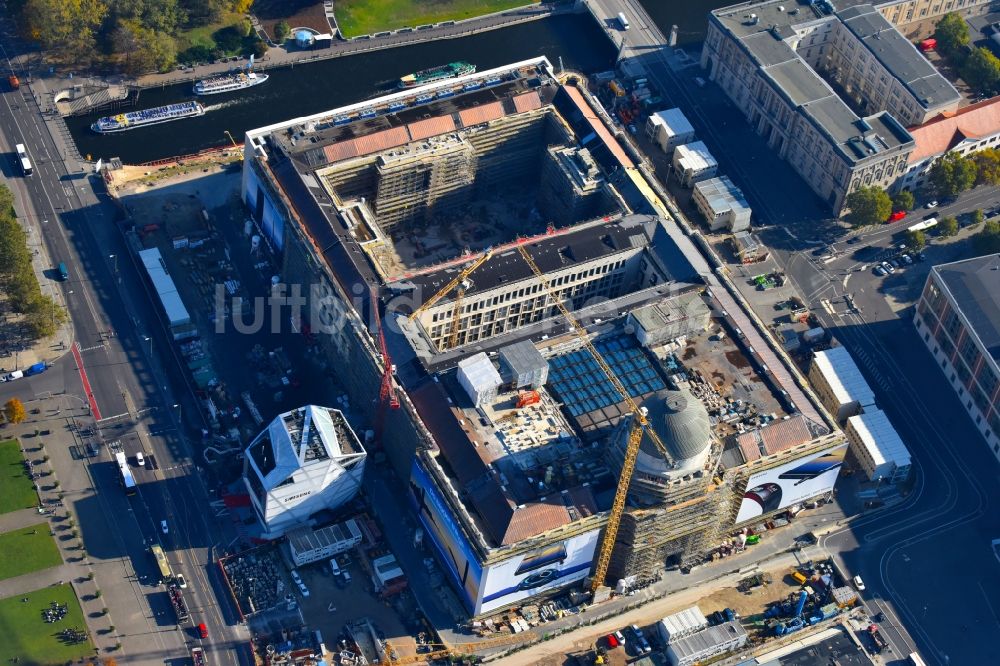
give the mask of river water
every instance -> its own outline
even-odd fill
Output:
[[[194,152],[229,142],[223,133],[228,130],[239,142],[246,130],[360,101],[391,90],[398,77],[409,72],[458,60],[470,61],[482,70],[545,54],[556,67],[561,57],[566,68],[588,73],[612,68],[616,50],[589,14],[562,15],[471,36],[337,58],[267,71],[271,78],[262,85],[241,92],[201,98],[207,110],[206,115],[109,135],[98,135],[88,128],[100,114],[66,118],[67,125],[82,155],[95,159],[119,157],[126,163],[136,164]],[[703,37],[708,10],[726,4],[725,0],[641,0],[666,35],[672,23],[678,24],[680,44],[697,42]],[[148,108],[194,98],[189,83],[142,91],[138,108]]]

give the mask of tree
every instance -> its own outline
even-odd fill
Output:
[[[934,190],[941,196],[953,196],[969,188],[975,183],[977,175],[977,167],[975,161],[955,153],[949,153],[937,160],[931,168],[929,176],[929,180]]]
[[[32,336],[36,339],[48,337],[55,334],[61,325],[67,321],[66,310],[49,295],[38,294],[29,305],[26,314],[26,324]]]
[[[283,20],[274,27],[275,35],[275,42],[282,45],[290,33],[291,29],[287,21]]]
[[[974,249],[978,255],[994,254],[1000,252],[1000,221],[994,220],[990,220],[985,223],[983,229],[973,237],[972,241]]]
[[[862,187],[848,195],[845,205],[851,210],[844,218],[855,227],[869,226],[883,223],[888,218],[892,211],[892,200],[884,191],[876,187]]]
[[[915,199],[913,193],[908,190],[902,190],[892,197],[893,207],[895,210],[906,211],[912,210],[915,204]]]
[[[957,219],[954,217],[946,217],[939,220],[938,227],[940,230],[940,234],[944,237],[950,237],[955,236],[958,232],[959,227]]]
[[[107,6],[100,0],[26,0],[22,13],[31,37],[39,41],[45,48],[62,57],[72,58],[76,62],[87,61],[93,58],[96,53],[95,32],[107,16]]]
[[[15,424],[21,423],[25,420],[27,415],[26,410],[22,402],[17,398],[11,398],[4,404],[4,414],[8,421]]]
[[[982,209],[977,209],[972,212],[971,217],[971,226],[977,226],[984,221],[984,213]]]
[[[115,52],[124,56],[123,68],[126,73],[135,76],[155,71],[166,71],[173,67],[177,57],[176,44],[170,35],[146,27],[136,20],[124,20],[119,23],[112,36],[112,44]]]
[[[961,53],[963,49],[969,45],[970,39],[968,27],[963,17],[956,13],[947,13],[936,25],[934,36],[938,43],[938,48],[950,56]]]
[[[906,242],[909,247],[918,252],[922,250],[926,245],[926,234],[921,230],[906,231]]]
[[[268,45],[262,40],[258,38],[255,38],[248,47],[244,49],[244,54],[247,55],[251,54],[258,59],[263,57],[267,53]]]
[[[981,92],[994,92],[1000,85],[1000,61],[988,48],[980,47],[974,50],[961,67],[962,78],[973,88]]]
[[[977,168],[977,184],[1000,184],[1000,152],[992,148],[988,148],[975,153],[971,157]]]

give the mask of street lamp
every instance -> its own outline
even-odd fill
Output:
[[[120,281],[120,275],[118,271],[118,254],[110,254],[109,259],[113,260],[113,273],[119,283]]]
[[[149,355],[151,358],[153,353],[152,348],[152,338],[149,336],[143,336],[143,340],[149,343]]]

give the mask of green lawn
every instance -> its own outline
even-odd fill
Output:
[[[37,506],[38,498],[32,482],[25,473],[23,465],[23,458],[18,440],[7,440],[0,443],[0,513],[4,513]]]
[[[178,52],[184,51],[188,48],[195,46],[201,46],[212,50],[216,45],[211,35],[222,28],[239,23],[243,16],[239,14],[230,12],[223,15],[219,22],[182,31],[176,37]]]
[[[334,14],[338,25],[344,37],[352,37],[405,27],[411,27],[451,20],[462,20],[526,5],[537,4],[537,0],[334,0]]]
[[[8,532],[0,533],[0,580],[6,579],[62,564],[62,559],[54,539],[50,534],[49,525],[45,522]]]
[[[94,646],[90,640],[72,646],[59,638],[59,632],[68,629],[86,630],[82,609],[70,585],[61,585],[42,589],[37,591],[0,600],[0,663],[9,664],[17,656],[20,666],[65,664],[93,654]],[[67,606],[67,614],[60,622],[44,623],[42,613],[53,601]]]

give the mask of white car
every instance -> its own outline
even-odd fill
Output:
[[[866,589],[863,581],[860,575],[855,575],[853,579],[854,585],[858,591],[863,591]]]
[[[303,582],[300,576],[297,571],[298,570],[293,569],[290,573],[293,580],[298,586],[302,586]]]
[[[883,262],[881,265],[882,267],[887,273],[892,274],[894,273],[896,269],[888,262]]]
[[[925,208],[930,209],[936,208],[939,204],[938,200],[933,200],[925,204]]]
[[[176,582],[181,589],[187,589],[187,584],[186,580],[182,574],[177,574],[175,577]]]
[[[884,276],[887,274],[884,268],[880,265],[876,265],[873,270],[874,274],[877,276]]]
[[[139,467],[145,467],[145,460],[144,455],[141,451],[136,453],[136,462]]]
[[[166,520],[161,520],[161,524],[160,522],[162,532],[166,535],[170,532],[169,531],[168,525]]]
[[[303,597],[307,598],[311,595],[308,589],[304,584],[300,582],[298,586]]]

